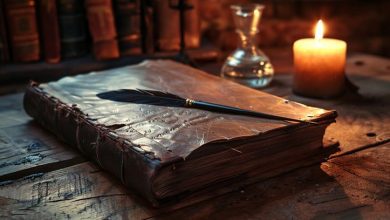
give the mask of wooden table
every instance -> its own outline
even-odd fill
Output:
[[[390,60],[368,55],[354,55],[348,59],[347,73],[351,81],[360,88],[359,93],[349,92],[341,98],[332,100],[322,100],[299,97],[291,93],[291,64],[284,58],[273,58],[278,73],[272,86],[265,91],[296,101],[310,105],[337,110],[339,114],[337,122],[328,128],[325,139],[340,140],[340,150],[321,164],[315,163],[212,199],[183,207],[177,206],[158,209],[151,208],[131,191],[124,188],[119,182],[92,163],[86,160],[78,153],[58,141],[49,133],[43,130],[22,111],[22,93],[0,96],[0,218],[44,219],[61,218],[86,218],[171,219],[307,219],[311,218],[390,219]]]

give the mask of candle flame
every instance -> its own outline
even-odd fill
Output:
[[[324,34],[324,25],[321,19],[317,22],[315,30],[315,39],[318,40],[322,39]]]

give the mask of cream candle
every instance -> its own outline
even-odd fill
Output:
[[[345,81],[345,72],[346,52],[347,44],[341,40],[327,38],[323,38],[324,28],[322,21],[320,20],[317,24],[315,34],[315,38],[311,39],[301,39],[296,41],[293,46],[294,62],[294,70],[293,91],[298,94],[313,97],[327,98],[339,95],[344,91]]]

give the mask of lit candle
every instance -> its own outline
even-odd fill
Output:
[[[297,40],[293,45],[294,61],[294,72],[293,91],[298,94],[313,97],[327,98],[339,95],[344,91],[345,77],[345,70],[346,52],[347,44],[343,41],[335,39],[323,38],[324,28],[323,22],[319,20],[315,29],[315,39],[309,39],[311,38]]]

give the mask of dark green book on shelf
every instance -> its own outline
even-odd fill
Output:
[[[242,186],[273,176],[304,165],[322,153],[324,148],[323,137],[325,130],[336,119],[336,112],[307,106],[243,86],[205,73],[199,70],[171,61],[156,60],[143,62],[137,65],[123,67],[71,77],[66,77],[58,81],[45,84],[32,83],[27,89],[24,99],[24,105],[26,112],[45,128],[95,162],[118,179],[126,186],[139,194],[156,206],[166,203],[188,200],[197,201],[238,189]],[[201,100],[301,120],[309,120],[317,123],[294,122],[256,118],[239,115],[217,113],[198,109],[118,102],[99,98],[97,94],[111,90],[136,88],[163,91],[196,100]]]
[[[87,42],[87,31],[85,11],[84,0],[57,0],[57,6],[59,22],[60,33],[61,41],[61,54],[63,58],[71,58],[80,56],[86,54],[88,50],[89,46]]]
[[[140,54],[141,52],[141,35],[140,30],[141,32],[140,23],[140,0],[113,0],[114,7],[116,26],[117,29],[120,53],[123,56],[129,55]]]

